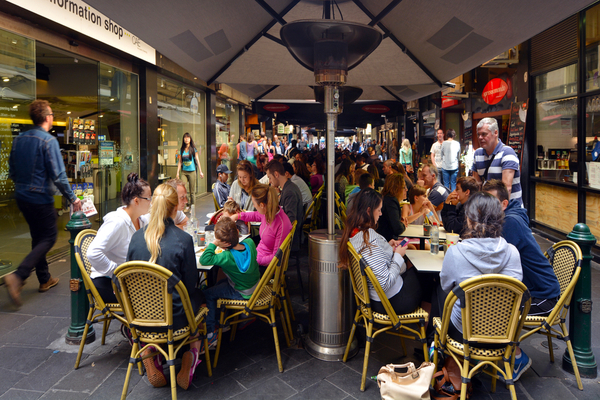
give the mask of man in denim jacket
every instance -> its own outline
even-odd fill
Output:
[[[51,277],[45,256],[57,240],[57,214],[54,208],[54,199],[55,187],[73,204],[75,210],[81,209],[81,203],[70,188],[66,175],[65,169],[58,142],[49,132],[53,123],[53,114],[48,102],[44,100],[36,100],[29,107],[30,116],[36,127],[26,132],[21,133],[14,139],[9,162],[9,174],[15,185],[15,198],[18,206],[29,226],[32,239],[32,250],[21,263],[16,271],[4,278],[9,295],[16,306],[21,306],[20,294],[21,288],[34,268],[40,285],[38,290],[43,293],[58,284],[59,279]]]

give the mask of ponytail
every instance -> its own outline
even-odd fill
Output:
[[[279,205],[277,189],[264,184],[258,184],[252,188],[251,195],[256,201],[259,204],[266,204],[267,207],[265,215],[268,224],[271,224],[275,218],[276,215],[279,210]]]
[[[152,199],[152,203],[150,213],[150,220],[144,234],[147,247],[151,255],[149,262],[155,263],[161,253],[160,242],[166,227],[165,222],[172,214],[178,203],[177,191],[171,186],[167,184],[161,184],[155,189]]]

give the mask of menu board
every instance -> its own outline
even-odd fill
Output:
[[[513,148],[519,159],[521,166],[522,164],[522,158],[526,121],[528,106],[528,99],[524,102],[519,102],[511,103],[510,116],[509,128],[508,132],[507,145]]]
[[[76,118],[72,120],[73,143],[78,144],[85,144],[90,145],[95,144],[96,140],[95,121],[90,119],[84,119]]]

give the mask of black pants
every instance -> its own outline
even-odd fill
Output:
[[[421,286],[416,269],[414,267],[407,270],[402,276],[403,282],[402,289],[395,295],[389,299],[391,306],[397,314],[405,314],[413,312],[421,304],[422,298],[422,291]],[[373,300],[372,303],[372,310],[376,312],[385,314],[386,312],[381,302]]]
[[[118,303],[118,301],[112,287],[112,280],[107,277],[98,277],[91,280],[98,291],[101,297],[105,303]]]
[[[51,276],[49,272],[46,256],[57,240],[57,214],[53,204],[34,204],[17,199],[17,205],[29,226],[32,239],[32,250],[21,263],[15,273],[24,282],[30,275],[34,268],[40,285],[48,282]]]

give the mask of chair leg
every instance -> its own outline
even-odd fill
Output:
[[[343,360],[344,364],[347,360],[348,354],[349,354],[349,350],[355,334],[356,328],[357,322],[358,324],[360,314],[360,310],[357,310],[355,317],[354,322],[352,325],[351,331],[348,342],[343,358]]]
[[[369,322],[366,329],[366,336],[367,340],[366,341],[365,352],[362,371],[361,384],[360,390],[364,392],[366,384],[366,377],[368,365],[370,349],[371,345],[373,325]]]
[[[461,371],[461,378],[462,376],[461,383],[461,400],[466,400],[467,392],[467,383],[464,378],[468,378],[469,374],[469,366],[470,368],[469,361],[465,358],[463,363],[463,367]]]
[[[101,345],[105,345],[105,339],[107,330],[108,332],[110,321],[110,319],[104,319],[103,324],[103,329],[101,341]]]
[[[288,332],[290,336],[290,341],[293,341],[294,337],[291,324],[291,318],[289,310],[291,307],[291,303],[290,305],[289,299],[284,296],[282,298],[282,302],[283,310],[285,315],[285,319],[282,319],[282,321],[287,327]]]
[[[86,322],[81,342],[74,369],[78,369],[81,359],[83,351],[83,349],[85,345],[85,338],[87,338],[87,335],[89,330],[89,326],[88,322]],[[88,315],[87,321],[90,321],[93,316],[94,309],[90,308]]]
[[[214,360],[213,364],[213,368],[216,368],[220,351],[220,348],[222,340],[222,327],[224,320],[225,309],[223,308],[222,307],[221,312],[219,327],[218,332],[217,346]],[[205,351],[209,352],[208,346],[208,342],[206,338],[205,340]],[[232,330],[235,329],[235,324],[232,328]]]
[[[233,342],[235,338],[237,331],[238,324],[237,323],[233,323],[229,325],[231,325],[230,342]],[[239,316],[235,316],[237,317],[234,317],[232,322],[238,321],[239,320]]]
[[[205,355],[205,359],[207,370],[208,377],[212,377],[212,369],[210,357],[210,351],[208,351],[208,339],[206,335],[207,333],[207,329],[206,324],[204,321],[202,324],[204,331],[204,343]]]
[[[578,368],[571,341],[569,340],[565,340],[573,368],[573,371],[576,377],[577,383],[579,390],[583,390],[583,386]],[[560,326],[563,333],[563,337],[568,338],[568,332],[565,324],[560,322]]]
[[[281,300],[277,300],[277,307],[279,310],[280,319],[281,321],[285,339],[287,347],[290,347],[292,338],[291,332],[288,332],[288,327],[286,319],[284,314],[284,310],[283,309],[285,308],[282,301]]]
[[[121,397],[121,400],[125,400],[126,398],[127,393],[131,374],[133,366],[133,362],[131,361],[128,364],[128,366],[125,380]],[[138,354],[138,344],[134,342],[130,356],[131,359],[137,358]]]
[[[549,354],[550,360],[553,364],[555,362],[553,348],[552,342],[552,338],[549,334],[547,337]]]
[[[429,356],[428,345],[428,344],[426,340],[423,340],[422,346],[423,348],[425,362],[430,362]],[[421,330],[421,337],[420,339],[426,339],[426,333],[424,323],[421,327],[420,332]]]
[[[177,385],[176,380],[175,365],[171,362],[171,364],[169,368],[170,370],[171,390],[172,400],[176,400],[177,398]],[[168,347],[169,359],[168,361],[175,361],[174,348],[173,344],[169,344]],[[205,350],[208,351],[208,349]]]
[[[275,317],[275,313],[273,308],[272,307],[270,311],[271,317],[271,323],[273,323],[273,327],[272,328],[275,345],[277,360],[278,362],[279,372],[283,372],[283,367],[281,358],[279,340],[277,332],[277,328],[275,322],[276,321]]]
[[[512,373],[513,369],[512,365],[507,361],[504,362],[506,376],[506,380],[511,380],[512,382],[513,377]],[[510,384],[507,384],[509,390],[511,395],[511,398],[515,400],[517,399],[514,383]]]
[[[407,352],[405,342],[403,337],[399,338],[401,339],[401,346],[403,350],[404,355],[407,356]]]
[[[300,268],[299,259],[299,254],[296,254],[295,257],[297,273],[297,275],[300,287],[302,300],[304,303],[305,299],[304,294],[303,285]]]

